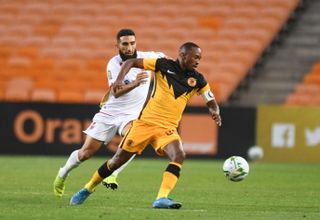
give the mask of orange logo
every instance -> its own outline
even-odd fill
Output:
[[[189,86],[194,87],[196,86],[197,80],[195,78],[191,77],[189,78],[188,78],[187,82]]]
[[[89,121],[81,121],[77,119],[73,118],[59,119],[61,118],[43,118],[39,112],[32,110],[24,110],[15,117],[14,124],[14,130],[15,134],[20,141],[24,143],[35,143],[43,139],[45,143],[53,143],[56,141],[60,141],[65,144],[80,144],[83,140],[83,136],[82,132],[83,128],[88,126]],[[25,129],[25,123],[28,121],[33,124],[33,130],[28,133]]]

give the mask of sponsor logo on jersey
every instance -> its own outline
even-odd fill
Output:
[[[108,69],[107,74],[108,79],[112,79],[112,75],[110,69],[109,71]]]
[[[167,136],[173,135],[175,132],[175,130],[169,130],[165,132]]]
[[[191,78],[188,78],[187,82],[190,87],[195,87],[197,82],[197,80],[193,77],[189,77]]]
[[[133,145],[134,141],[133,143],[133,140],[129,139],[128,141],[127,139],[127,144],[129,147]]]
[[[170,75],[175,75],[176,73],[172,71],[168,70],[167,69],[167,73],[172,74]]]

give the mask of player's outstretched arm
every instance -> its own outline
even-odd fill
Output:
[[[113,92],[116,93],[118,89],[119,90],[122,89],[123,85],[124,86],[122,82],[125,76],[129,71],[132,67],[140,68],[142,69],[144,68],[143,63],[143,59],[130,59],[126,61],[122,64],[122,65],[118,76],[116,80],[113,85]]]
[[[213,120],[217,123],[218,126],[221,126],[222,122],[220,114],[220,110],[215,98],[214,94],[209,90],[207,90],[203,92],[202,91],[201,95],[206,104],[209,109],[209,111]]]
[[[139,74],[138,72],[136,79],[132,82],[128,84],[123,84],[121,88],[121,89],[114,90],[113,85],[111,87],[111,92],[115,98],[117,98],[122,95],[129,92],[133,89],[146,82],[146,80],[148,77],[148,73],[144,72],[140,72]]]
[[[215,122],[216,122],[218,126],[221,126],[222,125],[222,121],[221,119],[219,107],[215,99],[213,99],[206,103],[206,104],[209,109],[209,113],[210,111],[211,116]]]

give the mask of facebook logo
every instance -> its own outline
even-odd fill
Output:
[[[272,127],[272,147],[277,148],[293,148],[295,144],[295,125],[290,123],[274,123]]]

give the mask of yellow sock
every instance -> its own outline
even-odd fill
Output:
[[[157,199],[164,197],[168,197],[169,193],[172,191],[176,184],[177,183],[181,167],[181,165],[177,163],[171,162],[168,166],[166,170],[163,175],[163,179],[158,193]]]
[[[98,171],[96,171],[89,182],[85,185],[85,188],[89,190],[91,192],[93,192],[96,186],[102,182],[103,178],[99,175]]]

